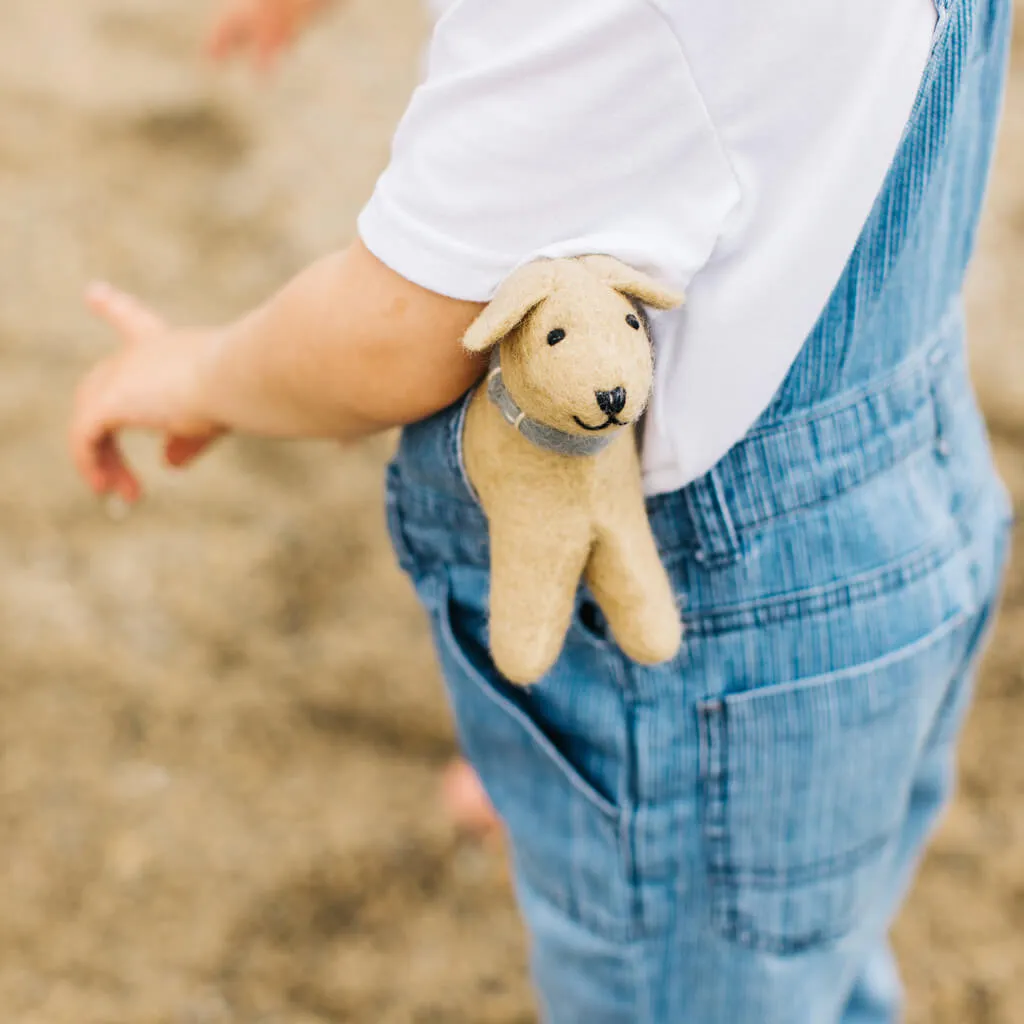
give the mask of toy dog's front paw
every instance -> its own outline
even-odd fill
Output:
[[[519,630],[502,629],[492,622],[491,653],[495,666],[507,680],[517,685],[526,686],[536,683],[553,667],[561,650],[564,634],[556,634],[548,629],[543,631],[527,629]]]
[[[633,592],[625,601],[622,594],[602,592],[600,603],[610,626],[612,634],[622,651],[635,662],[647,665],[663,664],[677,656],[682,643],[683,627],[679,608],[667,577],[662,571],[650,577],[643,592]]]
[[[619,646],[628,657],[641,664],[652,665],[659,664],[672,660],[678,653],[682,643],[683,631],[680,618],[673,610],[672,614],[664,613],[653,619],[648,620],[639,628],[625,636],[616,637]]]
[[[557,659],[557,650],[553,655],[546,651],[514,650],[492,649],[492,657],[496,667],[508,681],[521,686],[528,686],[536,683],[551,669]]]

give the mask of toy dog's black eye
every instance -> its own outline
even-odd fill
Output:
[[[552,329],[547,336],[547,343],[552,346],[557,344],[563,340],[566,336],[566,331],[561,328]]]
[[[638,318],[633,314],[627,314],[625,318],[627,324],[635,330],[640,330],[640,323]]]

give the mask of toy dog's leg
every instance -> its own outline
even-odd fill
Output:
[[[570,624],[578,582],[586,560],[589,543],[585,536],[566,536],[564,532],[547,530],[532,519],[519,524],[499,520],[491,522],[490,651],[497,667],[510,680],[521,685],[536,682],[557,660]]]
[[[625,518],[620,515],[615,523],[604,526],[600,531],[586,570],[587,582],[618,644],[629,657],[640,663],[655,664],[671,659],[679,650],[682,634],[681,619],[668,576],[662,564],[650,529],[642,502],[638,501]]]

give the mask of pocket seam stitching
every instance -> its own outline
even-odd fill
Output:
[[[851,668],[737,694],[705,698],[697,702],[700,750],[699,775],[702,792],[701,824],[707,877],[710,888],[710,912],[723,937],[744,947],[782,955],[795,953],[847,934],[840,921],[827,928],[785,936],[760,928],[754,920],[744,925],[739,916],[738,890],[744,888],[781,897],[794,888],[839,879],[859,869],[877,855],[881,855],[894,839],[893,824],[888,824],[853,849],[808,863],[777,869],[735,865],[731,863],[731,836],[725,814],[730,781],[728,717],[733,710],[749,708],[757,698],[772,699],[806,687],[818,690],[831,683],[887,669],[934,647],[967,622],[978,612],[960,609],[926,635],[878,659]]]
[[[757,687],[737,693],[720,695],[698,701],[698,706],[712,714],[723,711],[723,705],[729,709],[745,709],[758,701],[797,692],[820,688],[832,682],[855,679],[859,676],[890,668],[941,641],[950,633],[970,619],[980,609],[974,608],[959,608],[927,634],[879,657],[857,665],[786,682]]]
[[[938,543],[916,553],[904,560],[888,565],[847,582],[810,588],[798,593],[702,612],[696,611],[684,617],[688,632],[703,636],[715,636],[731,632],[780,624],[796,618],[825,613],[842,604],[856,604],[884,596],[900,586],[915,583],[930,572],[939,570],[961,552],[952,528]]]
[[[475,686],[504,713],[509,716],[529,735],[540,751],[568,783],[611,823],[618,824],[620,816],[619,810],[605,797],[584,780],[555,746],[549,737],[512,701],[497,691],[470,661],[458,642],[451,623],[450,598],[450,588],[446,580],[438,605],[438,622],[442,637],[459,667]]]

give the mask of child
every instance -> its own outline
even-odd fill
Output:
[[[227,327],[177,330],[110,286],[93,287],[89,301],[118,328],[125,344],[82,383],[70,432],[76,462],[92,488],[136,500],[140,485],[116,447],[123,427],[162,431],[169,461],[181,465],[225,431],[353,439],[391,425],[407,424],[387,485],[391,535],[430,615],[462,742],[505,825],[514,857],[518,898],[531,933],[533,971],[545,1020],[610,1024],[879,1024],[899,1017],[899,985],[886,936],[930,829],[950,794],[955,740],[1007,557],[1008,511],[965,369],[961,292],[991,152],[1008,44],[1008,0],[887,0],[755,3],[750,0],[459,0],[436,28],[427,74],[396,134],[391,163],[359,220],[360,240],[311,266],[260,308]],[[688,289],[685,312],[655,316],[656,385],[643,436],[651,522],[686,615],[687,637],[677,660],[651,669],[632,664],[615,648],[585,591],[560,662],[536,687],[521,691],[502,680],[486,656],[487,527],[459,465],[460,397],[483,370],[460,350],[459,337],[505,274],[530,258],[606,251]]]

